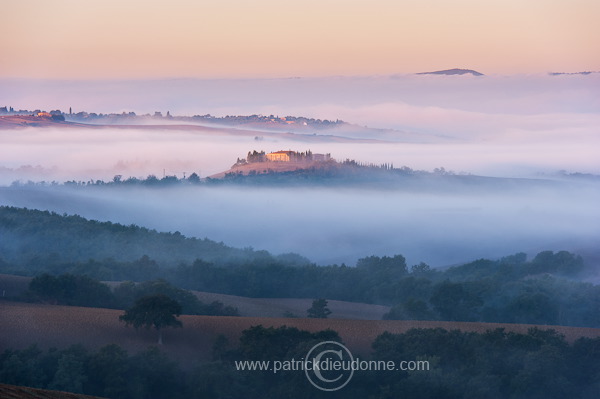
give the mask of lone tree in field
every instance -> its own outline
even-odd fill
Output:
[[[125,322],[127,326],[132,324],[136,330],[142,326],[148,329],[153,326],[158,332],[158,344],[162,346],[162,327],[182,327],[182,323],[175,317],[180,315],[183,307],[176,301],[163,294],[156,295],[146,296],[138,299],[132,307],[119,317],[119,320]]]
[[[327,307],[328,301],[325,299],[314,299],[311,308],[308,309],[307,312],[309,318],[326,318],[332,313]]]

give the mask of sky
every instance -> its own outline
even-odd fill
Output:
[[[374,0],[368,1],[346,0],[172,0],[168,1],[66,0],[45,1],[39,0],[0,0],[0,78],[81,79],[116,79],[181,77],[204,78],[253,78],[301,76],[305,77],[343,75],[378,75],[419,72],[459,67],[478,70],[487,74],[505,74],[559,71],[573,72],[600,69],[600,24],[596,23],[600,12],[600,3],[596,0]]]

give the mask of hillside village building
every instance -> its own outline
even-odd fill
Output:
[[[265,155],[267,161],[284,162],[305,162],[316,161],[323,162],[331,159],[330,154],[314,154],[309,151],[306,153],[301,153],[294,151],[289,150],[287,151],[280,151],[269,153]]]
[[[266,154],[266,158],[270,161],[289,162],[293,159],[295,158],[296,152],[292,151],[279,151],[275,152]]]

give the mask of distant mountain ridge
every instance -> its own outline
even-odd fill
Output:
[[[453,69],[442,70],[438,71],[426,72],[417,73],[417,75],[435,74],[436,75],[458,75],[471,74],[475,76],[483,76],[485,75],[477,71],[469,69],[463,69],[455,68]]]
[[[548,74],[552,76],[567,75],[588,75],[593,74],[600,73],[600,71],[582,71],[580,72],[551,72]]]

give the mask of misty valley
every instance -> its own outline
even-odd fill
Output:
[[[596,207],[600,194],[597,176],[565,173],[535,178],[503,178],[458,174],[439,168],[432,172],[330,159],[313,163],[312,152],[281,151],[270,154],[254,151],[222,173],[202,179],[197,175],[137,178],[118,175],[109,180],[71,180],[64,182],[15,182],[0,189],[0,306],[9,323],[1,326],[5,348],[0,357],[0,382],[116,398],[240,397],[276,396],[291,390],[306,392],[308,381],[291,368],[278,373],[237,369],[240,362],[284,362],[305,356],[307,349],[326,341],[345,343],[356,356],[375,362],[415,359],[433,369],[400,373],[358,372],[349,383],[353,391],[311,391],[311,397],[387,397],[387,392],[411,392],[412,397],[562,397],[567,390],[581,397],[592,397],[597,385],[600,331]],[[133,330],[120,322],[144,302],[171,301],[177,319],[155,325],[160,340],[140,321]],[[536,384],[553,373],[564,373],[564,379]],[[283,162],[266,160],[267,156],[300,158]],[[155,313],[160,305],[150,305]]]
[[[325,341],[344,342],[354,353],[373,361],[420,359],[434,368],[419,372],[358,372],[351,382],[352,391],[329,392],[311,391],[313,397],[362,397],[371,393],[385,397],[387,391],[410,392],[416,397],[526,396],[562,397],[566,391],[588,398],[596,392],[599,358],[598,343],[600,286],[588,282],[598,276],[592,259],[565,251],[543,251],[530,258],[523,252],[494,259],[479,259],[445,268],[434,268],[423,262],[410,265],[402,255],[364,256],[352,264],[319,265],[296,253],[276,254],[250,248],[236,248],[205,238],[186,237],[178,231],[166,233],[133,224],[128,225],[39,210],[2,206],[0,210],[0,288],[3,296],[0,305],[7,322],[0,327],[6,348],[0,356],[0,380],[5,383],[118,398],[140,397],[175,398],[199,395],[211,397],[270,396],[293,390],[306,391],[307,380],[291,369],[278,374],[238,370],[240,361],[283,362],[306,355],[306,349]],[[128,329],[117,320],[143,300],[162,296],[178,303],[179,329],[162,329],[159,346],[150,331]],[[310,302],[298,298],[319,298],[327,313],[311,311]],[[536,382],[556,371],[566,377],[541,385]],[[133,193],[146,197],[173,188],[156,188],[142,193],[138,188]],[[44,193],[49,187],[35,187],[27,195]],[[116,190],[111,195],[123,195],[122,187],[102,188]],[[87,187],[69,188],[86,193]]]
[[[364,256],[351,265],[317,265],[297,254],[274,255],[264,250],[238,249],[207,239],[188,238],[179,233],[163,233],[134,225],[130,226],[20,208],[1,207],[2,235],[0,273],[29,276],[85,276],[100,281],[140,281],[140,286],[119,285],[114,294],[106,293],[89,297],[90,288],[76,288],[79,283],[74,282],[72,291],[53,288],[62,285],[59,281],[46,282],[47,288],[34,290],[30,295],[61,304],[106,307],[127,307],[126,299],[142,295],[157,288],[142,288],[150,281],[161,281],[170,296],[177,297],[189,314],[201,314],[192,298],[182,299],[181,294],[173,294],[177,287],[191,290],[260,298],[301,298],[324,297],[329,299],[392,306],[384,318],[466,321],[510,322],[600,327],[600,321],[595,305],[600,293],[597,287],[585,282],[595,271],[581,256],[565,251],[542,251],[529,260],[524,252],[494,260],[480,259],[444,269],[436,269],[423,262],[409,266],[401,254],[390,256]],[[82,303],[75,299],[87,291],[88,297]],[[121,293],[133,289],[143,293]],[[36,277],[28,289],[33,289]]]
[[[293,252],[301,255],[320,265],[338,263],[354,264],[358,258],[371,255],[386,256],[402,253],[412,265],[423,261],[434,267],[445,267],[479,258],[498,258],[514,252],[524,252],[531,256],[545,249],[574,251],[594,261],[597,241],[600,235],[597,223],[600,185],[595,178],[564,176],[550,179],[500,178],[408,171],[404,169],[387,170],[351,168],[346,171],[300,171],[244,175],[232,174],[219,179],[192,180],[170,177],[138,180],[124,177],[117,181],[81,183],[75,181],[62,185],[22,183],[0,188],[1,204],[79,215],[95,220],[137,225],[166,232],[179,232],[185,236],[211,239],[241,248],[250,247],[278,254]]]
[[[405,1],[236,0],[214,1],[6,0],[0,10],[0,399],[600,399],[600,0],[498,1],[451,0]]]
[[[342,398],[596,398],[600,385],[600,180],[597,167],[597,121],[590,85],[599,78],[595,75],[512,77],[431,75],[288,80],[137,82],[139,93],[151,93],[154,86],[173,99],[170,111],[105,113],[76,110],[17,110],[12,106],[0,108],[0,395],[84,394],[110,398],[238,398],[243,397]],[[333,361],[342,352],[364,365],[424,364],[425,369],[356,369],[342,386],[332,370],[318,374],[292,367],[274,369],[267,365],[296,364],[325,344],[336,347],[316,355]],[[199,105],[191,92],[211,93],[211,101]],[[228,110],[259,110],[264,113],[226,113],[219,103],[230,101]],[[571,98],[569,88],[580,95],[565,109],[562,98]],[[204,113],[179,115],[194,104]],[[70,82],[52,90],[72,90]],[[269,102],[273,95],[281,101],[274,107]],[[313,97],[326,102],[314,107]],[[106,83],[118,94],[120,86]],[[329,384],[325,391],[315,381]]]

